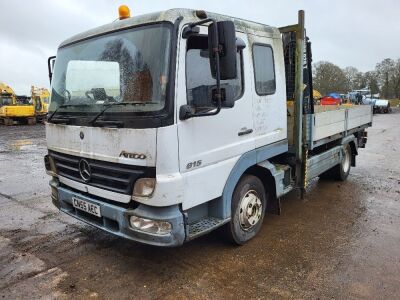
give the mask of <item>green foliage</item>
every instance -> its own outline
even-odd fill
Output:
[[[339,67],[330,62],[322,61],[314,64],[313,76],[314,74],[313,81],[314,86],[323,96],[330,92],[336,92],[343,93],[347,92],[347,79],[345,74],[343,70]]]
[[[382,91],[382,98],[400,98],[400,59],[395,60],[388,58],[381,62],[376,65],[376,69],[378,76],[379,83],[381,87]]]
[[[381,93],[381,98],[400,98],[400,59],[394,60],[388,58],[377,64],[375,70],[366,72],[364,73],[351,66],[343,69],[332,63],[325,61],[317,62],[313,68],[313,73],[314,87],[324,95],[330,92],[346,93],[350,91],[365,88],[370,89],[372,94]]]

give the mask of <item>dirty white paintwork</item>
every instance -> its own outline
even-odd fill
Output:
[[[65,44],[98,34],[142,23],[165,20],[173,22],[179,15],[184,17],[178,34],[177,61],[175,78],[175,121],[173,125],[156,129],[117,129],[46,124],[46,131],[49,149],[77,156],[133,165],[156,167],[157,184],[153,195],[148,198],[132,198],[136,201],[152,206],[167,206],[181,203],[184,210],[188,209],[221,196],[229,176],[240,157],[247,152],[286,139],[288,130],[287,119],[285,77],[282,43],[278,29],[267,26],[238,19],[234,20],[238,37],[245,41],[246,47],[243,51],[244,94],[236,102],[233,108],[223,108],[219,114],[214,116],[194,118],[182,121],[178,118],[180,106],[187,104],[186,89],[186,40],[182,38],[182,28],[190,22],[198,21],[191,10],[172,10],[110,24],[74,37],[64,42]],[[276,85],[276,91],[273,95],[260,96],[256,94],[255,89],[252,50],[253,43],[267,44],[272,47],[274,54]],[[319,114],[316,136],[322,137],[342,129],[344,125],[344,110]],[[64,183],[81,190],[116,201],[124,202],[129,201],[130,195],[118,195],[66,180],[62,178]],[[353,111],[348,125],[357,126],[370,119],[369,114]],[[136,153],[142,153],[147,156],[145,160],[120,157],[121,151]],[[252,133],[240,136],[237,133],[252,128]],[[206,26],[200,26],[203,34],[208,32]],[[218,15],[210,15],[217,19],[226,18]],[[200,162],[191,167],[187,167],[189,163]],[[86,136],[80,140],[80,131]]]
[[[229,174],[233,167],[235,158],[248,151],[253,150],[255,146],[253,134],[238,136],[239,132],[246,129],[253,129],[252,110],[252,87],[251,70],[247,67],[250,63],[250,56],[248,46],[243,50],[245,87],[243,96],[235,102],[234,108],[222,109],[219,114],[214,116],[193,118],[186,120],[178,120],[179,160],[179,170],[184,180],[185,192],[183,207],[189,208],[210,200],[221,195]],[[186,72],[185,68],[186,50],[186,40],[181,38],[180,45],[177,96],[177,113],[180,106],[187,104],[186,89]],[[237,36],[247,42],[247,35],[237,32]],[[207,34],[207,27],[201,25],[201,33]],[[200,165],[188,167],[191,163],[201,161]]]
[[[151,198],[133,197],[135,201],[153,206],[166,206],[181,203],[184,210],[221,196],[229,175],[242,154],[260,147],[286,138],[285,88],[283,63],[282,58],[278,56],[276,71],[277,90],[275,94],[267,96],[257,96],[254,87],[254,76],[252,64],[252,42],[259,42],[271,45],[276,52],[283,51],[280,39],[273,39],[271,34],[262,34],[258,36],[251,36],[253,40],[248,40],[248,35],[237,31],[237,36],[241,38],[247,45],[243,52],[244,93],[232,109],[222,109],[217,116],[193,118],[181,122],[177,117],[180,106],[187,104],[186,91],[186,40],[180,39],[177,56],[175,115],[176,123],[171,126],[154,129],[113,129],[47,124],[46,129],[49,149],[83,157],[141,166],[156,166],[157,185]],[[62,179],[68,185],[114,201],[126,202],[125,196],[103,193],[99,190],[89,189],[87,185],[77,186],[72,182]],[[119,155],[123,151],[146,154],[146,160],[125,159]],[[241,136],[237,133],[247,129],[254,129],[251,134]],[[201,160],[201,165],[188,169],[187,164]],[[207,34],[207,27],[201,26],[202,33]],[[85,138],[80,140],[80,132],[84,132]]]
[[[62,125],[46,123],[46,131],[47,145],[48,149],[68,154],[82,157],[132,165],[154,167],[156,162],[156,135],[157,129],[153,128],[147,129],[108,128]],[[122,151],[133,153],[146,154],[146,159],[139,159],[127,158],[120,155]],[[84,139],[79,138],[81,131],[84,135]]]
[[[185,189],[184,192],[182,207],[185,210],[221,196],[229,175],[240,157],[240,155],[227,159],[211,165],[188,172],[182,174]]]
[[[280,39],[262,36],[257,34],[258,35],[248,35],[251,43],[247,46],[250,48],[254,43],[266,45],[270,46],[273,50],[276,88],[275,94],[267,95],[258,95],[255,91],[254,85],[252,88],[253,102],[253,109],[252,114],[254,125],[255,147],[258,148],[287,138],[287,127],[285,73],[284,72],[284,62],[282,54],[283,52],[281,37]],[[253,64],[252,61],[247,66],[251,71],[250,77],[254,78]],[[250,57],[251,61],[254,58]],[[274,67],[272,66],[264,66],[267,67]]]
[[[166,21],[173,23],[179,18],[183,16],[183,24],[187,23],[201,21],[197,16],[196,18],[195,10],[187,9],[177,9],[173,9],[142,15],[140,15],[110,23],[78,34],[68,39],[61,43],[60,48],[68,44],[81,40],[107,33],[130,28],[134,26],[141,25],[148,23],[152,23]],[[206,12],[207,16],[216,20],[231,20],[235,23],[236,31],[260,34],[271,37],[281,37],[278,28],[237,18],[217,14],[210,12]]]
[[[183,180],[179,170],[178,143],[177,126],[175,123],[174,125],[165,127],[158,128],[157,133],[157,147],[156,176],[157,183],[155,190],[151,198],[133,197],[135,201],[148,205],[155,206],[168,206],[183,202],[184,197],[183,197],[185,188]]]

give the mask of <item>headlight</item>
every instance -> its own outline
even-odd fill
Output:
[[[169,234],[171,231],[172,227],[171,223],[170,223],[166,221],[159,221],[142,218],[135,216],[131,216],[129,220],[132,228],[141,231],[154,234],[163,235]]]
[[[156,179],[154,178],[141,178],[136,181],[134,187],[133,192],[133,196],[140,197],[149,197],[153,194],[156,184]]]

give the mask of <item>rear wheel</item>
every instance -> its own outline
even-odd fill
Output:
[[[320,175],[320,178],[327,179],[334,179],[342,181],[346,180],[350,172],[351,166],[351,154],[352,156],[351,148],[349,144],[347,144],[343,146],[343,155],[342,159],[340,163],[329,170],[325,172]]]
[[[344,147],[344,151],[342,160],[338,167],[337,173],[336,175],[336,179],[343,181],[345,181],[347,178],[350,172],[351,164],[351,157],[352,153],[351,152],[351,148],[349,144],[346,144]]]
[[[265,213],[266,203],[267,199],[266,192],[262,183],[258,177],[251,175],[246,175],[241,178],[234,191],[231,204],[231,220],[229,224],[227,224],[228,237],[234,244],[242,245],[255,236],[260,231]]]

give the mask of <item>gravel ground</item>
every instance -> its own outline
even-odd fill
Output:
[[[392,114],[375,116],[373,128],[368,129],[369,137],[367,147],[360,150],[357,163],[346,182],[314,180],[311,185],[304,200],[299,200],[294,192],[282,198],[282,216],[268,215],[258,236],[241,248],[228,244],[217,231],[177,248],[167,249],[143,245],[121,239],[95,229],[59,212],[51,203],[47,176],[44,171],[43,160],[46,150],[44,125],[0,127],[0,296],[4,298],[139,298],[143,299],[164,298],[168,299],[289,298],[400,299],[400,110],[395,109]]]

